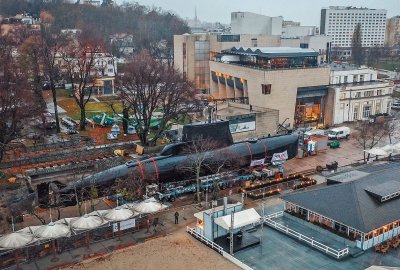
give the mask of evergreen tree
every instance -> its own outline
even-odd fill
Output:
[[[362,46],[362,36],[361,25],[362,24],[358,23],[355,28],[352,39],[352,55],[353,63],[358,66],[364,64],[364,50]]]

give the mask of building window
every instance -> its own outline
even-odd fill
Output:
[[[374,95],[374,91],[373,90],[371,91],[365,91],[364,93],[364,97],[372,97]]]
[[[376,101],[375,108],[375,114],[380,114],[381,112],[381,101]]]
[[[344,83],[347,83],[348,81],[348,76],[344,76]]]
[[[389,115],[391,107],[391,103],[390,100],[387,104],[387,108],[386,113],[388,113]]]
[[[353,120],[358,120],[359,116],[359,106],[358,104],[354,106],[353,116]]]
[[[340,99],[345,99],[346,97],[346,93],[341,93],[340,95]]]
[[[363,110],[363,118],[368,118],[370,116],[371,112],[371,106],[369,105],[364,105]]]
[[[251,41],[252,47],[257,47],[257,38],[252,38]]]
[[[340,110],[344,110],[345,106],[345,103],[340,103]]]
[[[355,98],[361,98],[361,92],[356,92],[355,94]]]
[[[108,73],[113,73],[113,69],[108,69]]]
[[[379,96],[383,94],[382,90],[377,90],[377,96]]]
[[[364,75],[360,75],[360,82],[364,82]]]
[[[267,95],[271,94],[271,84],[262,84],[262,93],[263,95]]]

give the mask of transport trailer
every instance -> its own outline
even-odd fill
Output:
[[[61,201],[72,196],[78,190],[94,186],[98,187],[100,190],[113,185],[116,179],[122,179],[130,175],[151,182],[158,182],[161,186],[169,183],[181,181],[183,179],[193,179],[193,174],[186,169],[191,166],[190,161],[195,159],[194,154],[187,151],[194,144],[200,135],[205,139],[209,139],[219,146],[207,151],[203,151],[205,160],[204,164],[209,164],[217,161],[222,158],[230,156],[232,160],[223,167],[222,171],[232,170],[249,167],[252,162],[262,160],[266,163],[270,163],[274,154],[285,153],[286,159],[296,158],[298,146],[298,134],[294,132],[282,135],[275,136],[271,136],[234,143],[229,128],[229,122],[223,121],[215,123],[189,125],[184,127],[183,132],[182,141],[178,143],[166,145],[159,155],[145,158],[132,160],[120,165],[86,177],[66,186],[60,186],[53,191],[59,195]],[[201,176],[213,175],[213,171],[207,166],[201,167]]]
[[[130,173],[134,173],[139,177],[150,180],[156,179],[159,183],[177,182],[182,179],[188,179],[190,174],[183,168],[191,165],[187,163],[192,159],[190,154],[182,154],[179,148],[182,149],[188,143],[178,143],[180,144],[167,145],[159,156],[152,157],[142,160],[133,160],[126,163],[92,175],[74,183],[61,190],[61,192],[67,192],[71,190],[83,188],[92,185],[102,185],[113,181],[118,178],[126,177]],[[297,155],[298,139],[297,132],[291,134],[265,138],[237,143],[221,148],[206,152],[206,159],[213,159],[230,153],[234,156],[237,156],[237,164],[232,164],[241,167],[248,167],[252,160],[262,159],[265,158],[270,161],[273,154],[287,151],[288,159],[292,159]],[[207,170],[202,170],[203,175],[208,174]]]

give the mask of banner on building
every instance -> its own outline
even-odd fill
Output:
[[[115,223],[113,225],[113,231],[116,232],[120,230],[121,231],[132,228],[136,227],[135,226],[135,219],[129,219],[129,220],[118,222],[120,223]],[[118,225],[119,224],[119,228],[118,230]]]
[[[255,114],[245,114],[247,115],[243,115],[233,116],[227,117],[227,120],[229,120],[229,127],[232,134],[236,133],[252,131],[256,130],[256,118]]]
[[[288,159],[288,155],[287,151],[285,151],[281,153],[277,153],[273,154],[273,156],[271,160],[271,162],[275,162],[284,161]]]
[[[257,166],[264,165],[265,161],[265,159],[261,159],[257,160],[252,160],[250,166],[253,167]]]

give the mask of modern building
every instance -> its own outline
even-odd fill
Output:
[[[280,36],[256,35],[239,35],[227,34],[217,35],[205,33],[195,34],[174,35],[174,66],[183,73],[184,78],[194,82],[196,89],[205,94],[209,93],[210,72],[209,71],[209,60],[217,54],[224,50],[230,49],[235,46],[254,47],[277,47],[281,46],[296,47],[300,47],[300,39],[281,39]]]
[[[248,12],[231,12],[231,34],[242,34],[265,35],[281,35],[282,31],[283,17],[271,17],[259,14]]]
[[[386,19],[387,10],[381,9],[375,9],[361,8],[337,6],[333,6],[321,9],[320,34],[330,36],[332,37],[332,47],[339,48],[350,48],[352,44],[352,38],[356,25],[361,23],[362,41],[362,47],[383,47],[385,41]]]
[[[315,26],[294,26],[288,25],[290,26],[283,26],[282,31],[282,37],[285,38],[297,38],[307,36],[313,36],[318,34],[319,29]]]
[[[331,63],[330,88],[334,97],[334,107],[332,113],[333,124],[340,124],[344,122],[348,122],[360,120],[368,120],[371,116],[379,114],[389,114],[391,106],[393,87],[393,82],[389,81],[377,80],[377,71],[366,67],[358,67],[347,64],[337,63]]]
[[[210,93],[215,99],[238,98],[243,100],[250,105],[279,111],[279,123],[283,123],[287,127],[324,124],[328,120],[326,111],[331,111],[330,104],[327,100],[330,68],[318,66],[318,52],[311,49],[292,48],[282,47],[277,48],[269,47],[236,47],[216,55],[210,62],[211,79],[210,84]]]
[[[276,134],[278,130],[279,120],[279,111],[277,110],[263,108],[235,102],[227,102],[218,105],[215,112],[215,116],[216,120],[222,120],[229,121],[230,130],[234,141],[237,141],[249,138],[257,138],[265,136],[265,138],[269,134]]]
[[[400,16],[396,16],[387,20],[386,31],[385,42],[385,46],[390,47],[400,46]]]
[[[187,34],[174,36],[174,66],[182,72],[183,76],[194,83],[196,88],[201,92],[209,94],[209,88],[210,74],[208,61],[224,50],[228,50],[234,47],[276,47],[311,48],[319,53],[318,62],[320,63],[328,60],[331,38],[324,36],[308,36],[300,38],[282,38],[278,35],[271,36],[267,35],[258,35],[244,34],[240,35],[232,34],[222,34],[218,35],[214,34],[203,33],[201,34]]]
[[[365,250],[395,237],[400,234],[400,177],[400,167],[397,163],[392,162],[339,173],[328,177],[327,180],[328,186],[326,187],[299,192],[283,196],[285,204],[285,212],[295,218],[307,221],[315,225],[341,236],[348,244]]]

